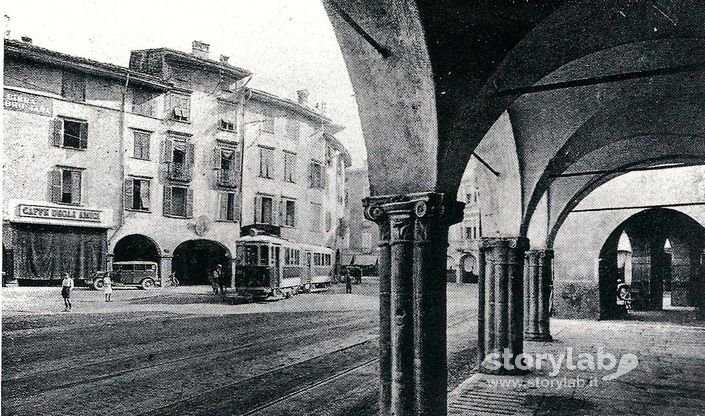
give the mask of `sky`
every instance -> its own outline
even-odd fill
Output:
[[[230,63],[254,72],[254,77],[248,86],[264,90],[283,97],[295,99],[297,90],[306,88],[311,92],[309,103],[325,102],[326,115],[347,128],[336,135],[351,153],[354,166],[361,166],[366,156],[354,94],[332,27],[319,0],[230,0],[167,1],[163,0],[67,0],[61,1],[11,0],[3,2],[2,13],[7,16],[5,24],[11,38],[31,37],[35,45],[77,56],[127,66],[131,49],[165,47],[190,52],[193,39],[209,43],[211,59],[217,60],[221,54],[230,56]]]

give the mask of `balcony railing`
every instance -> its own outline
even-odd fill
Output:
[[[191,165],[183,163],[172,162],[168,164],[168,170],[167,174],[169,179],[173,180],[184,181],[191,181],[192,177],[192,172]]]
[[[231,169],[218,169],[217,172],[217,185],[224,187],[237,187],[239,182],[239,176],[238,171]]]

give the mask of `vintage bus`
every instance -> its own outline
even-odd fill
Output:
[[[236,295],[257,299],[275,299],[287,298],[301,292],[325,291],[332,283],[334,251],[327,247],[295,243],[276,236],[266,235],[248,235],[240,238],[236,244],[235,289]]]

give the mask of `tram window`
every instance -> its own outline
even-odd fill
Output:
[[[246,246],[245,249],[245,264],[252,265],[256,265],[257,263],[257,254],[258,249],[257,246]]]
[[[269,247],[265,245],[261,246],[260,247],[260,251],[259,264],[262,265],[268,265],[269,255]]]
[[[321,254],[319,253],[314,253],[314,266],[320,266],[321,264]]]

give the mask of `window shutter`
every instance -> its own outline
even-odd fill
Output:
[[[234,154],[233,155],[231,165],[231,170],[238,180],[239,182],[239,176],[241,159],[239,150],[232,153]]]
[[[172,162],[173,152],[173,140],[166,138],[162,143],[162,162],[164,163],[168,163]]]
[[[62,171],[59,169],[54,169],[49,172],[50,193],[51,201],[55,203],[61,202],[62,192]]]
[[[188,174],[188,178],[191,179],[192,177],[194,161],[195,157],[194,150],[194,144],[192,143],[187,143],[186,146],[186,166]]]
[[[262,222],[262,218],[261,214],[262,208],[262,197],[260,196],[255,196],[254,222],[255,224],[260,223]]]
[[[59,118],[53,120],[52,145],[59,147],[62,145],[63,133],[63,120]]]
[[[172,187],[170,186],[164,186],[163,201],[163,215],[167,216],[172,215]]]
[[[213,169],[217,170],[221,168],[221,155],[222,153],[220,148],[219,147],[215,147],[213,152],[212,161]]]
[[[221,220],[227,220],[227,210],[228,194],[226,193],[219,193],[219,207],[218,218]]]
[[[285,225],[286,223],[286,212],[285,214],[286,206],[286,200],[282,199],[280,200],[278,213],[279,221],[279,225]]]
[[[272,208],[271,221],[272,225],[279,225],[280,221],[279,201],[275,198],[277,197],[272,197]]]
[[[81,149],[86,149],[87,147],[88,133],[88,123],[80,123],[79,145],[80,150]]]
[[[133,203],[133,178],[128,178],[124,180],[124,209],[130,209],[134,208]]]
[[[326,185],[327,179],[327,173],[322,164],[319,168],[320,174],[320,185],[322,189],[326,189],[327,183]]]
[[[71,203],[78,204],[81,202],[81,172],[77,171],[73,171],[71,174],[72,183],[71,194],[72,192],[71,199]]]
[[[186,200],[186,217],[188,218],[192,218],[193,216],[193,190],[191,189],[187,189]]]
[[[233,217],[235,221],[240,221],[241,213],[241,207],[240,202],[241,194],[240,192],[236,192],[235,194],[233,206]]]
[[[151,205],[151,181],[147,180],[143,180],[140,188],[141,192],[141,200],[143,208],[149,210]]]
[[[314,164],[312,161],[309,165],[308,169],[309,183],[309,187],[314,187]]]

